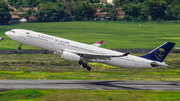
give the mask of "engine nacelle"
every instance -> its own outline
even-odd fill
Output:
[[[70,52],[63,51],[62,56],[61,54],[61,58],[68,60],[75,61],[80,61],[80,56]]]
[[[164,63],[161,63],[151,62],[150,66],[151,65],[153,67],[167,67],[170,66]]]
[[[155,62],[151,62],[151,66],[154,67],[158,67],[160,65]]]

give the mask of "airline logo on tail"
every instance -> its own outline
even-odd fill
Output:
[[[162,62],[166,57],[172,49],[174,47],[175,43],[171,42],[167,42],[163,44],[157,48],[153,50],[149,53],[143,56],[140,56],[146,59],[147,59],[155,61]]]
[[[164,52],[165,54],[165,49],[161,48],[159,48],[155,53],[155,57],[159,60],[165,59],[164,58],[165,56]]]

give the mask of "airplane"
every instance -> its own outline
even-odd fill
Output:
[[[25,44],[31,46],[47,50],[52,51],[56,54],[67,60],[76,61],[81,65],[88,70],[91,70],[91,68],[88,64],[88,62],[93,62],[102,63],[114,66],[128,68],[141,68],[162,67],[167,67],[169,66],[165,63],[163,61],[174,46],[176,44],[172,42],[166,42],[160,46],[153,50],[147,54],[142,56],[136,56],[130,55],[129,51],[125,53],[114,51],[112,50],[99,47],[103,42],[103,40],[97,43],[90,45],[83,43],[78,42],[62,38],[53,36],[30,30],[20,29],[13,29],[4,33],[13,40],[19,42],[19,46],[18,49],[21,50],[21,44]]]

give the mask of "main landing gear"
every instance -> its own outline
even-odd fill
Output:
[[[21,43],[19,43],[18,51],[19,50],[23,49],[21,47]]]
[[[79,64],[83,66],[83,68],[88,68],[86,69],[90,71],[91,69],[92,68],[88,66],[87,63],[83,63],[83,61],[79,61]]]

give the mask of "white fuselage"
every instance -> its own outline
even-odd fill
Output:
[[[12,39],[20,43],[44,49],[55,52],[58,51],[69,49],[69,50],[73,50],[81,52],[101,54],[125,54],[120,52],[119,52],[102,48],[91,45],[86,44],[69,40],[62,38],[57,37],[41,33],[33,31],[20,29],[16,29],[6,32],[6,35]],[[155,62],[161,65],[161,67],[167,67],[168,65],[164,63],[150,60],[141,57],[130,55],[127,56],[121,57],[112,57],[109,59],[90,59],[89,62],[96,62],[103,63],[119,67],[130,68],[148,68],[152,67],[150,63]],[[12,32],[13,31],[15,32]]]

